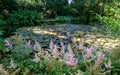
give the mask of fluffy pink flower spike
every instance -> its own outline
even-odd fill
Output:
[[[104,56],[102,52],[99,52],[98,55],[96,62],[97,65],[100,65],[101,64],[103,59],[104,59]]]
[[[56,49],[58,49],[57,45],[55,45],[53,51],[53,55],[57,55],[58,54],[58,50]]]
[[[54,47],[53,40],[51,39],[49,46],[50,49],[53,49]]]
[[[26,41],[26,44],[29,48],[31,44],[31,40],[27,40],[29,41]]]
[[[85,54],[85,58],[86,57],[88,58],[92,56],[92,47],[89,48],[88,47],[86,51],[88,52]]]
[[[64,62],[67,63],[65,64],[72,66],[76,66],[78,62],[78,59],[74,58],[74,55],[71,48],[70,43],[68,46],[69,59],[69,60]]]
[[[63,42],[62,41],[60,42],[61,48],[61,54],[64,54],[65,52],[65,47]]]
[[[68,61],[65,61],[66,64],[72,66],[76,66],[78,62],[78,59],[74,58],[75,57],[70,54],[69,56],[70,56]]]

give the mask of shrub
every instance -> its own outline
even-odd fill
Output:
[[[36,11],[22,10],[20,9],[19,11],[15,11],[11,14],[9,15],[7,21],[6,19],[7,25],[21,26],[29,26],[38,24],[39,21],[40,23],[41,17]]]
[[[0,21],[0,29],[4,31],[4,35],[2,36],[7,37],[13,34],[13,33],[16,29],[17,28],[25,26],[31,26],[41,24],[41,17],[36,11],[22,10],[21,9],[17,11],[13,11],[13,13],[8,14],[4,15],[2,19]]]
[[[104,29],[106,34],[109,34],[113,36],[120,36],[120,14],[119,16],[120,12],[119,13],[120,9],[119,6],[120,8],[120,3],[118,2],[114,2],[110,4],[106,4],[104,9],[105,11],[105,15],[103,16],[100,15],[98,16],[100,21],[101,21],[101,24],[104,25],[105,28],[102,29]]]

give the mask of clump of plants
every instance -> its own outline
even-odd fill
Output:
[[[0,61],[3,65],[5,70],[7,70],[7,73],[16,75],[19,74],[27,75],[34,74],[51,75],[55,74],[60,75],[64,75],[62,74],[69,75],[85,75],[83,74],[90,75],[94,75],[98,74],[99,75],[108,74],[106,73],[110,74],[112,66],[111,68],[111,64],[112,65],[109,52],[104,49],[100,49],[96,46],[85,47],[80,43],[73,46],[73,44],[69,43],[65,45],[63,40],[58,43],[61,45],[57,45],[54,40],[55,39],[51,39],[48,48],[43,49],[40,44],[40,43],[34,40],[26,39],[21,39],[19,35],[16,35],[12,40],[8,39],[5,40],[6,48],[8,48],[11,53],[7,55]],[[4,73],[0,71],[0,73],[1,73],[3,74]]]

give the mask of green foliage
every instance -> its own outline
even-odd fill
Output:
[[[70,22],[71,21],[71,17],[63,16],[59,16],[55,18],[57,19],[56,20],[59,22],[64,22],[62,23],[69,21]]]
[[[18,10],[19,6],[15,0],[0,0],[0,9],[1,7],[0,13],[3,12],[4,9],[11,11],[12,10]]]
[[[114,62],[115,64],[119,64],[120,60],[120,55],[119,57],[120,51],[120,43],[119,46],[116,48],[112,49],[112,53],[111,51],[112,55],[112,56],[115,61]]]
[[[49,10],[56,13],[58,15],[63,15],[64,12],[65,14],[64,9],[66,9],[67,3],[68,5],[67,0],[45,0],[46,4],[45,5],[46,10]]]
[[[9,51],[5,46],[5,44],[3,38],[1,37],[2,33],[2,31],[0,31],[0,53],[4,54]]]
[[[29,74],[33,72],[35,74],[44,73],[45,71],[46,64],[44,60],[42,60],[44,61],[40,63],[36,63],[32,61],[30,60],[32,59],[27,59],[26,61],[26,59],[22,61],[16,64],[18,64],[18,67],[20,67],[21,71],[17,72],[20,74]]]
[[[1,26],[6,25],[6,21],[0,20],[0,27],[3,27]]]
[[[113,63],[113,67],[114,66],[112,70],[114,72],[119,72],[120,70],[120,62],[119,64],[120,60],[120,55],[119,57],[120,51],[120,42],[118,47],[111,50],[112,56],[113,61],[114,59]]]
[[[2,36],[6,37],[6,34],[8,36],[14,33],[11,32],[14,32],[16,29],[17,28],[25,26],[29,26],[40,25],[41,23],[41,15],[36,12],[37,11],[23,10],[21,9],[17,11],[14,11],[11,13],[4,15],[2,19],[0,21],[0,30],[1,28],[4,32],[4,35]]]
[[[40,0],[17,0],[18,4],[19,4],[20,8],[25,9],[31,10],[35,10],[39,12],[42,12],[42,1]]]
[[[35,25],[41,20],[41,16],[35,11],[23,10],[18,10],[20,11],[15,11],[11,14],[9,16],[7,20],[5,21],[10,25],[14,25],[17,26],[15,25],[20,26],[28,26]]]
[[[102,29],[104,29],[106,34],[109,34],[115,36],[120,36],[120,14],[119,16],[120,12],[119,13],[120,9],[119,6],[120,8],[120,3],[119,2],[115,2],[110,4],[105,5],[105,16],[99,16],[101,15],[98,16],[101,22],[101,24],[104,24],[105,26],[106,27]]]
[[[56,20],[56,22],[61,23],[85,23],[83,22],[82,21],[80,17],[65,16],[59,16],[55,18]]]

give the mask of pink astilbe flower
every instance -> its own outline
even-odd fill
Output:
[[[7,40],[5,40],[5,44],[7,47],[12,48],[12,43]]]
[[[56,55],[54,56],[58,55],[58,48],[56,44],[53,49],[53,55]]]
[[[26,41],[26,46],[29,47],[30,47],[31,43],[31,40],[27,40],[29,41]]]
[[[73,54],[69,53],[69,60],[68,61],[64,61],[67,65],[74,66],[76,66],[78,62],[78,59],[74,58]]]
[[[50,49],[53,49],[54,47],[53,39],[52,41],[51,39],[49,46]]]
[[[76,66],[78,61],[78,59],[74,58],[74,60],[69,61],[65,61],[66,64],[72,66]]]
[[[86,57],[88,58],[92,56],[92,47],[89,48],[88,47],[86,51],[88,52],[85,54],[85,58]]]
[[[40,59],[37,53],[36,52],[34,57],[36,57],[32,60],[35,61],[36,63],[40,61]]]
[[[97,59],[95,63],[97,64],[95,65],[100,65],[102,62],[104,58],[104,56],[102,52],[98,52],[98,54]]]
[[[61,46],[61,54],[64,54],[65,52],[65,47],[63,42],[62,41],[60,42]]]
[[[35,44],[33,48],[35,50],[41,50],[41,47],[39,43],[35,41]]]

